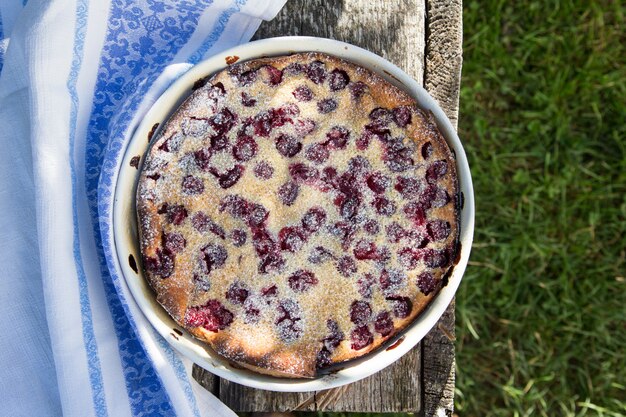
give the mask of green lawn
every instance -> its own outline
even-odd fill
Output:
[[[456,410],[460,416],[556,416],[626,416],[626,38],[625,5],[620,1],[466,1],[464,5],[464,57],[459,130],[467,151],[473,175],[477,208],[475,241],[469,267],[457,297],[457,381]]]

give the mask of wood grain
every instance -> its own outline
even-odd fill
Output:
[[[332,38],[360,46],[382,56],[397,65],[429,90],[455,124],[457,120],[461,59],[461,2],[441,0],[290,0],[274,20],[262,24],[254,39],[281,36],[312,36]],[[439,323],[423,341],[393,365],[370,377],[347,386],[322,392],[300,393],[280,393],[253,389],[220,379],[195,366],[194,377],[235,411],[280,411],[305,410],[377,412],[411,412],[427,416],[452,414],[454,387],[454,344],[448,337],[454,335],[454,302]]]

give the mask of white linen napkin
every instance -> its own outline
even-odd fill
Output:
[[[190,377],[191,363],[172,349],[149,324],[133,300],[113,255],[111,222],[112,190],[125,146],[142,115],[171,82],[203,58],[249,40],[263,20],[272,19],[287,0],[70,0],[51,2],[43,0],[0,0],[0,272],[0,416],[124,416],[131,415],[234,416],[232,412]]]

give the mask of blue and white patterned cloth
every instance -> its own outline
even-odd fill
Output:
[[[0,416],[126,416],[130,415],[229,416],[235,415],[190,377],[191,363],[180,356],[158,335],[138,309],[115,264],[107,255],[112,249],[111,221],[112,189],[124,146],[135,126],[152,103],[171,82],[203,58],[249,40],[263,20],[272,19],[286,0],[56,0],[0,0]]]

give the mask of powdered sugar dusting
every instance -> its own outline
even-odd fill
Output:
[[[450,196],[455,194],[455,168],[450,153],[430,119],[415,106],[406,106],[400,93],[363,69],[317,54],[302,54],[273,61],[232,65],[193,93],[159,134],[146,158],[137,191],[144,266],[173,262],[171,276],[164,277],[148,269],[147,274],[162,301],[177,320],[190,316],[187,327],[204,329],[205,339],[230,359],[286,373],[311,376],[318,367],[366,353],[402,327],[435,290],[450,261],[459,229]],[[329,321],[337,340],[329,349]],[[186,211],[186,216],[170,214],[173,206]],[[376,95],[377,87],[394,94]],[[165,245],[163,236],[176,236]]]

